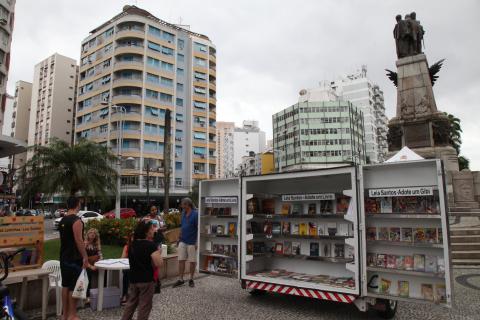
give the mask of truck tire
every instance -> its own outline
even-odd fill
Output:
[[[384,310],[381,310],[377,311],[378,315],[383,318],[386,319],[390,319],[394,317],[396,313],[397,307],[397,301],[394,300],[378,299],[376,303],[382,305]]]
[[[266,294],[266,291],[262,290],[254,289],[250,290],[249,289],[249,293],[253,296],[261,296]]]

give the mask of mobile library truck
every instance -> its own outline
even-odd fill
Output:
[[[198,271],[213,274],[239,278],[242,287],[254,294],[268,292],[355,304],[362,312],[373,306],[383,317],[390,318],[395,315],[398,300],[440,304],[449,307],[452,303],[452,293],[449,251],[449,238],[443,168],[440,160],[420,160],[415,161],[332,168],[311,171],[293,172],[219,180],[208,180],[200,182],[199,257]]]

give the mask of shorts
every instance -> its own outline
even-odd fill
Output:
[[[180,242],[177,249],[178,253],[178,260],[180,261],[197,262],[197,258],[195,245],[189,245],[182,242]]]
[[[79,261],[60,262],[61,275],[62,279],[62,287],[67,288],[70,290],[68,291],[73,291],[74,289],[79,276],[82,270],[83,263],[82,260],[77,260]]]

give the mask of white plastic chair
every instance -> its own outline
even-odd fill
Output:
[[[52,289],[55,289],[56,301],[56,312],[57,316],[60,316],[62,311],[61,287],[61,278],[60,261],[56,260],[50,260],[45,262],[42,266],[42,268],[52,272],[49,275],[49,284],[48,295]]]

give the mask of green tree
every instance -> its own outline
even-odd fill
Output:
[[[461,135],[462,131],[460,122],[461,122],[459,118],[457,118],[453,115],[446,112],[443,113],[448,117],[448,118],[450,125],[449,139],[451,144],[455,149],[457,153],[457,156],[460,152],[461,144],[462,144]]]
[[[116,193],[117,172],[112,165],[116,162],[117,158],[107,147],[83,139],[73,146],[62,140],[52,138],[47,146],[33,146],[34,156],[21,168],[18,183],[22,190],[22,202],[27,201],[39,193],[43,193],[47,197],[57,194],[62,194],[67,196],[79,193],[85,197],[98,197],[105,200],[110,192]]]
[[[469,159],[463,156],[459,156],[458,158],[459,168],[460,171],[464,169],[469,169]]]

